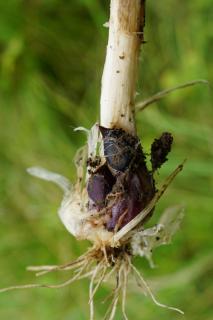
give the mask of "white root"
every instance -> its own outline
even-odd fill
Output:
[[[113,298],[111,303],[105,315],[104,319],[113,320],[115,316],[115,314],[117,307],[118,302],[121,288],[122,288],[121,275],[123,266],[122,264],[118,266],[117,265],[118,270],[116,276],[116,280],[117,282],[116,287],[113,294]]]
[[[90,250],[84,254],[82,255],[77,259],[68,263],[61,265],[57,265],[39,266],[29,266],[27,267],[27,271],[38,272],[37,274],[36,272],[36,276],[40,276],[50,272],[64,270],[70,270],[76,268],[84,263],[88,257]]]
[[[135,266],[131,263],[131,267],[134,272],[136,276],[139,280],[141,284],[141,285],[137,282],[140,287],[144,288],[151,298],[154,303],[158,306],[164,308],[175,311],[179,313],[183,314],[185,313],[181,310],[177,308],[165,305],[159,302],[155,297],[153,293],[148,285],[144,279]]]
[[[125,267],[123,271],[123,280],[122,297],[122,312],[124,319],[124,320],[128,320],[128,318],[126,314],[126,298],[127,292],[128,276],[130,270],[128,262],[125,266]]]
[[[12,291],[18,289],[18,290],[21,289],[27,289],[38,288],[42,288],[43,286],[44,285],[36,284],[25,284],[27,285],[22,285],[12,286],[0,289],[0,293],[6,292],[8,291]]]
[[[90,282],[89,291],[90,319],[90,320],[94,320],[94,297],[102,282],[107,280],[112,274],[116,270],[116,274],[115,278],[116,282],[116,286],[112,293],[112,300],[106,313],[104,319],[113,320],[115,317],[116,310],[118,305],[119,297],[121,297],[121,308],[124,320],[128,320],[128,317],[126,313],[126,297],[128,281],[128,276],[131,270],[133,271],[136,280],[140,288],[142,288],[145,295],[148,294],[151,298],[154,303],[159,306],[168,309],[179,312],[179,313],[183,314],[183,312],[177,308],[168,306],[161,303],[156,299],[150,288],[134,265],[133,265],[131,261],[131,257],[127,254],[125,254],[122,259],[120,258],[116,261],[115,266],[110,270],[109,266],[103,257],[101,261],[98,261],[96,266],[92,268],[91,263],[95,262],[91,256],[87,256],[84,258],[84,262],[81,267],[77,270],[75,275],[66,281],[60,284],[53,285],[41,284],[29,284],[21,286],[14,286],[6,288],[0,290],[0,292],[4,292],[12,290],[20,289],[43,288],[47,288],[54,289],[66,287],[75,281],[89,277],[91,278]],[[41,266],[40,268],[46,268],[51,270],[50,266]],[[40,267],[32,267],[33,270],[39,270]],[[65,270],[66,266],[65,264],[61,270]],[[95,282],[96,284],[94,288]]]
[[[4,292],[17,290],[39,288],[40,288],[59,289],[65,287],[78,280],[81,280],[90,277],[93,273],[93,271],[91,271],[86,273],[83,275],[80,274],[83,272],[79,273],[76,277],[73,277],[65,282],[62,283],[57,285],[36,284],[31,284],[12,286],[0,289],[0,293],[4,293]]]
[[[103,268],[102,273],[98,280],[96,285],[93,291],[92,291],[90,299],[93,299],[100,286],[104,280],[104,278],[106,274],[107,270],[107,266],[103,266]]]
[[[37,272],[35,276],[41,276],[51,272],[58,271],[64,270],[62,271],[74,269],[83,265],[84,262],[82,261],[83,262],[73,263],[69,263],[66,265],[58,266],[60,265],[52,266],[31,266],[27,267],[27,271]],[[40,271],[38,272],[36,271]]]
[[[108,282],[109,280],[115,272],[117,267],[115,264],[113,268],[112,266],[112,268],[105,277],[104,280],[104,282]]]
[[[94,297],[93,291],[93,287],[95,280],[96,277],[101,267],[102,263],[100,262],[94,269],[94,271],[93,271],[90,283],[89,290],[89,297],[90,313],[90,320],[94,320],[94,301],[93,297]]]
[[[88,262],[86,261],[82,268],[79,271],[76,275],[64,282],[60,284],[53,285],[41,284],[30,284],[17,286],[13,286],[1,289],[0,288],[0,293],[2,293],[8,291],[19,289],[23,289],[40,288],[44,288],[57,289],[65,287],[69,285],[75,281],[79,280],[84,270],[86,269]]]
[[[50,270],[50,272],[54,270],[56,270],[60,267],[57,265],[45,265],[41,266],[29,266],[25,269],[28,271],[36,272],[39,271],[45,271],[49,272]]]
[[[61,266],[57,267],[59,268],[54,268],[51,270],[46,270],[36,273],[36,276],[42,276],[48,273],[56,271],[66,271],[74,269],[82,266],[83,264],[83,262],[80,262],[75,264],[71,265],[73,264],[69,264],[66,266],[59,267]]]
[[[117,294],[113,301],[111,313],[108,319],[109,320],[113,320],[115,316],[115,314],[117,307],[119,296],[118,294]]]

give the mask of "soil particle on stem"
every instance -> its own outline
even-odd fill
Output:
[[[171,134],[167,132],[163,132],[160,138],[154,140],[151,147],[151,159],[152,167],[153,171],[154,171],[160,168],[164,162],[165,163],[167,160],[167,156],[170,151],[171,151],[172,141],[173,143],[173,138]]]

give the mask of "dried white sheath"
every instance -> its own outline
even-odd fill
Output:
[[[62,222],[68,231],[75,237],[79,239],[87,239],[98,243],[99,241],[103,242],[107,241],[112,237],[112,233],[107,231],[103,226],[103,225],[95,223],[92,218],[95,213],[92,209],[88,210],[88,195],[85,187],[88,179],[87,165],[86,163],[88,158],[93,160],[100,156],[102,152],[102,145],[97,123],[89,130],[87,130],[87,145],[77,151],[75,159],[75,163],[77,171],[77,181],[74,185],[66,178],[61,175],[39,167],[34,167],[27,169],[28,173],[41,179],[53,182],[59,186],[63,191],[64,193],[62,202],[58,212]]]
[[[178,229],[183,218],[184,214],[184,208],[181,206],[176,206],[166,209],[160,218],[158,224],[153,227],[139,231],[132,236],[131,243],[133,255],[138,255],[146,258],[150,262],[150,266],[154,268],[154,264],[152,260],[153,249],[159,246],[169,244],[171,241],[173,236]]]

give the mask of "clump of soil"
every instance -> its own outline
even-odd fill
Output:
[[[155,139],[151,147],[151,159],[152,167],[153,171],[160,168],[162,164],[166,162],[168,160],[167,157],[168,153],[171,151],[171,147],[173,140],[173,138],[171,134],[167,132],[164,132],[159,139]]]

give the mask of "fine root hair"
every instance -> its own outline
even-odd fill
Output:
[[[113,280],[115,285],[110,294],[105,300],[110,302],[104,317],[105,320],[111,320],[115,319],[116,312],[119,302],[121,307],[122,315],[124,320],[129,320],[126,311],[126,298],[128,290],[128,280],[131,274],[134,275],[137,284],[142,290],[144,294],[150,297],[157,306],[169,309],[183,314],[182,311],[174,307],[167,306],[159,302],[155,297],[152,291],[137,268],[132,264],[132,255],[125,247],[120,250],[111,248],[96,248],[94,247],[86,252],[86,253],[74,261],[61,265],[55,266],[34,266],[28,267],[28,270],[36,272],[36,274],[40,276],[53,271],[71,271],[73,275],[64,282],[57,284],[29,284],[18,286],[13,286],[6,288],[0,289],[0,293],[13,290],[20,289],[45,288],[56,289],[65,287],[71,284],[75,281],[86,278],[90,278],[89,292],[90,320],[95,320],[95,296],[98,290],[103,283],[107,283]]]

